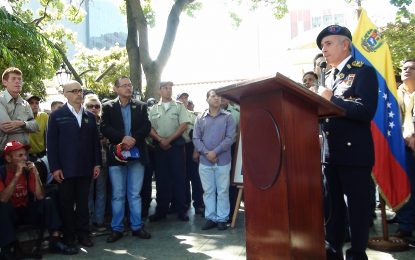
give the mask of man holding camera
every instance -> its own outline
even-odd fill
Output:
[[[58,230],[61,224],[55,204],[55,202],[52,197],[46,197],[38,172],[33,162],[27,160],[27,151],[30,147],[14,140],[7,143],[4,149],[4,157],[6,164],[0,168],[0,229],[2,233],[0,240],[1,251],[0,256],[1,259],[11,259],[18,258],[20,253],[18,244],[14,227],[19,224],[29,224],[39,226],[44,226],[48,228],[51,236],[49,248],[53,251],[64,254],[73,254],[77,253],[77,249],[65,247],[59,240],[59,234]],[[29,257],[36,257],[32,255]]]

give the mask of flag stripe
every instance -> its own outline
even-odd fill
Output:
[[[375,155],[375,164],[373,168],[373,174],[372,176],[378,185],[383,198],[388,205],[394,205],[394,209],[398,209],[409,199],[408,188],[404,186],[393,191],[393,187],[398,187],[402,183],[407,183],[406,173],[400,162],[396,160],[392,153],[381,153],[377,152]],[[371,126],[374,143],[375,151],[383,151],[389,149],[389,144],[387,140],[375,123],[372,121]],[[387,172],[392,172],[395,174],[384,174]],[[383,178],[378,175],[383,174]]]

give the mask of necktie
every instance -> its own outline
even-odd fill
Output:
[[[339,73],[339,71],[336,67],[333,74],[334,81],[336,81],[338,73]]]

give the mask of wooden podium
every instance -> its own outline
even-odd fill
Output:
[[[243,163],[246,233],[246,251],[248,259],[326,259],[325,252],[323,207],[318,118],[343,115],[342,109],[299,85],[281,74],[277,73],[275,77],[257,79],[235,84],[218,89],[216,93],[240,104],[241,113],[240,124],[243,143]]]

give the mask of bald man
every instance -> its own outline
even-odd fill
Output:
[[[93,243],[89,234],[89,225],[88,198],[90,183],[93,178],[97,178],[100,172],[101,158],[101,153],[100,142],[95,117],[91,112],[84,110],[82,106],[83,100],[81,85],[75,81],[71,81],[63,86],[64,95],[68,101],[61,109],[54,111],[51,115],[48,123],[47,140],[47,154],[51,170],[54,180],[59,183],[59,197],[62,216],[64,241],[67,246],[75,247],[76,238],[81,246],[92,247]]]

